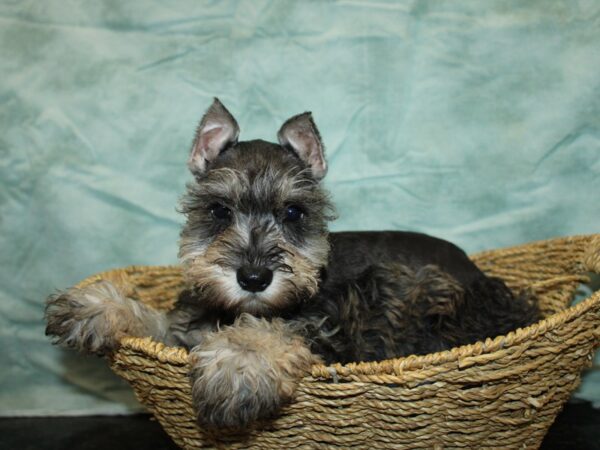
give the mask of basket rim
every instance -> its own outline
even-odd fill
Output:
[[[465,368],[487,359],[486,355],[518,345],[529,339],[548,333],[564,323],[568,322],[594,308],[600,308],[600,290],[578,304],[565,309],[527,327],[514,330],[507,334],[437,352],[424,355],[413,355],[372,362],[355,362],[343,364],[337,363],[329,365],[317,364],[312,366],[310,378],[321,380],[349,379],[357,376],[362,380],[366,377],[378,377],[387,375],[396,376],[428,367],[439,366],[446,363],[457,362],[459,368]],[[188,364],[189,352],[183,347],[171,347],[159,342],[154,341],[149,337],[123,337],[121,341],[121,347],[118,351],[129,350],[141,352],[163,363],[168,363],[180,366]],[[386,383],[390,380],[381,380]]]
[[[384,376],[398,376],[404,373],[453,362],[457,363],[459,368],[465,368],[486,360],[486,355],[518,345],[529,339],[542,335],[594,308],[600,308],[600,291],[596,291],[582,301],[526,327],[513,330],[507,334],[437,352],[424,355],[413,355],[372,362],[337,363],[329,365],[314,365],[308,378],[318,380],[330,380],[349,379],[363,381],[371,381],[376,378],[383,382],[390,382]],[[494,254],[494,252],[523,252],[526,248],[541,245],[566,243],[581,240],[589,241],[591,245],[586,248],[581,263],[584,270],[600,274],[600,234],[591,234],[560,237],[529,242],[509,247],[487,250],[469,255],[473,259]],[[149,337],[123,337],[121,341],[121,347],[118,352],[130,350],[140,352],[163,363],[178,365],[187,365],[189,352],[183,347],[169,347],[162,343],[154,341]],[[178,265],[157,266],[133,265],[101,272],[84,279],[80,284],[97,280],[108,274],[121,271],[129,272],[141,270],[149,270],[159,272],[170,272],[179,268]]]

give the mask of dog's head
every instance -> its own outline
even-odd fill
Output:
[[[202,292],[202,299],[215,307],[231,311],[265,315],[277,313],[313,295],[317,291],[320,271],[327,263],[329,249],[327,222],[332,219],[333,209],[326,193],[319,184],[327,169],[321,138],[309,112],[295,116],[285,122],[278,133],[279,145],[259,140],[238,142],[239,128],[234,118],[216,98],[199,124],[188,164],[196,180],[189,184],[180,209],[188,218],[181,234],[179,255],[184,266],[187,283]]]

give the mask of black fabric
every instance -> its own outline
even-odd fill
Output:
[[[0,450],[64,450],[68,449],[87,450],[138,450],[142,449],[169,450],[178,448],[165,433],[157,422],[146,415],[131,416],[47,418],[0,418]],[[540,450],[600,450],[600,410],[592,408],[589,402],[572,400],[565,407],[549,431]]]

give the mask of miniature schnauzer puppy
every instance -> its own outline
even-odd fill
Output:
[[[55,341],[88,353],[107,354],[117,350],[121,336],[150,336],[159,341],[189,349],[193,401],[201,425],[245,428],[256,420],[274,416],[281,406],[292,399],[298,381],[309,372],[312,364],[375,360],[435,352],[502,334],[538,320],[540,313],[532,296],[514,296],[501,280],[485,276],[458,247],[440,239],[412,232],[327,232],[335,211],[320,182],[328,170],[321,138],[309,112],[289,118],[278,131],[278,144],[258,140],[238,142],[239,126],[231,114],[216,98],[198,127],[188,164],[195,180],[188,185],[180,207],[188,219],[181,234],[180,255],[187,285],[172,312],[165,314],[123,296],[116,287],[104,280],[82,289],[73,288],[48,298],[46,310],[47,332]]]

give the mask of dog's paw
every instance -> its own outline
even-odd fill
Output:
[[[200,424],[216,427],[223,427],[244,428],[257,420],[270,417],[275,415],[285,400],[280,394],[278,386],[280,382],[276,377],[274,372],[269,372],[268,362],[263,360],[258,354],[238,349],[234,349],[230,351],[195,351],[191,354],[194,371],[192,390],[194,403]]]
[[[201,344],[192,350],[190,354],[192,391],[193,402],[198,414],[198,420],[201,425],[216,427],[246,428],[255,421],[276,416],[282,406],[291,400],[300,379],[307,374],[312,364],[318,362],[318,358],[311,354],[301,338],[288,332],[282,320],[270,322],[245,315],[232,326],[207,335]]]
[[[112,284],[105,282],[97,282],[84,288],[73,288],[48,298],[45,311],[46,326],[46,335],[53,336],[54,343],[61,344],[85,353],[103,355],[111,352],[118,348],[120,338],[127,334],[135,327],[132,318],[131,306],[126,303],[132,301],[121,296]]]

